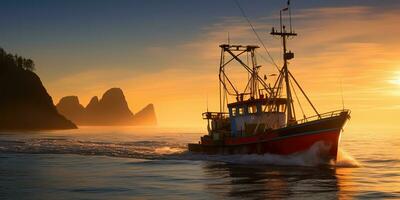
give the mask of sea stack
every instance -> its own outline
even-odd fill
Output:
[[[150,104],[135,114],[133,120],[133,124],[142,125],[157,125],[157,120],[155,112],[154,105],[152,104]]]
[[[68,116],[68,119],[72,120],[74,122],[79,122],[84,120],[85,108],[81,105],[77,96],[66,96],[61,99],[57,105],[57,108],[60,113],[63,113],[64,116]]]
[[[86,125],[126,125],[131,123],[133,117],[133,113],[131,112],[129,108],[122,90],[119,88],[112,88],[107,90],[99,101],[97,97],[93,97],[86,109],[86,115],[85,113],[86,121],[83,123]]]
[[[101,99],[96,96],[92,97],[86,108],[80,106],[78,97],[70,96],[62,98],[57,105],[59,111],[79,125],[94,126],[105,126],[128,125],[156,125],[157,123],[156,117],[153,104],[150,104],[136,114],[135,116],[129,108],[123,92],[120,88],[111,88],[104,93]]]

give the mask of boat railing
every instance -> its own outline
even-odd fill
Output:
[[[346,109],[340,109],[342,110],[337,110],[324,113],[321,114],[308,117],[302,119],[297,121],[297,124],[305,123],[307,122],[314,121],[320,119],[328,118],[341,115],[341,113],[346,112],[350,112],[350,110]]]
[[[227,119],[229,117],[229,113],[223,112],[204,112],[206,113],[202,113],[203,120],[204,119]]]

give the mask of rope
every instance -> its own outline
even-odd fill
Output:
[[[293,89],[293,91],[295,95],[297,101],[303,115],[304,120],[306,117],[306,116],[303,109],[297,94],[295,88],[292,83],[291,79],[289,79],[290,84]]]
[[[266,47],[264,43],[261,39],[251,22],[246,14],[244,10],[239,3],[238,0],[234,0],[239,9],[240,9],[241,13],[246,20],[250,26],[256,37],[263,47],[269,57],[271,61],[270,63],[274,65],[278,70],[279,72],[280,70],[278,66],[270,53]]]

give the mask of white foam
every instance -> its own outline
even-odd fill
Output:
[[[355,167],[357,162],[356,160],[347,154],[344,160],[343,156],[341,156],[337,163],[333,163],[328,160],[324,159],[324,155],[331,147],[321,142],[317,142],[308,150],[304,152],[288,155],[262,154],[264,155],[250,154],[222,155],[212,155],[198,154],[190,153],[182,154],[180,158],[182,159],[195,160],[201,160],[221,162],[237,164],[270,165],[297,166],[311,166],[326,165]],[[343,155],[343,151],[339,151],[342,152]]]
[[[181,153],[185,151],[184,149],[180,148],[173,147],[163,146],[165,147],[161,147],[155,148],[154,152],[157,154],[164,155],[172,154]]]
[[[342,149],[339,149],[337,162],[333,164],[337,167],[360,167],[361,165],[358,161],[349,154]]]
[[[295,154],[285,156],[281,155],[268,154],[260,155],[210,155],[190,153],[186,151],[186,144],[161,142],[149,140],[126,142],[117,142],[87,141],[72,139],[27,138],[16,141],[10,141],[2,142],[0,146],[0,151],[5,152],[36,153],[58,153],[90,155],[101,155],[121,157],[126,157],[144,159],[169,159],[192,160],[201,160],[241,164],[287,165],[306,166],[331,165],[337,167],[357,167],[361,165],[358,162],[343,150],[339,150],[338,159],[336,163],[330,162],[323,158],[331,147],[321,142],[316,143],[307,151]]]

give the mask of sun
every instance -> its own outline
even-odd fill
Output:
[[[400,77],[398,78],[389,80],[389,82],[393,84],[400,85]]]
[[[398,72],[397,71],[396,76],[389,80],[389,82],[396,85],[400,85],[400,72]]]

